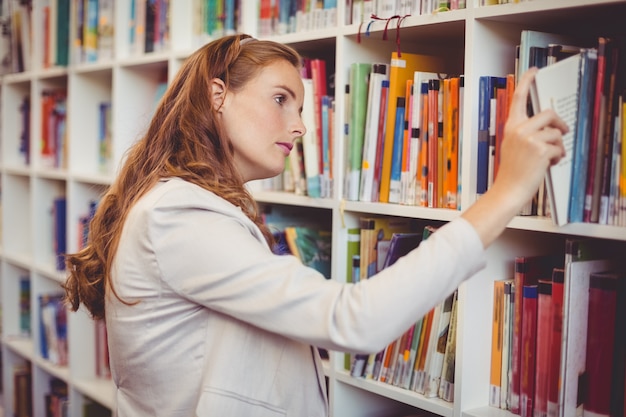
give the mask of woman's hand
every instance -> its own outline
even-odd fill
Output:
[[[523,75],[515,90],[504,131],[498,173],[491,188],[461,215],[472,224],[477,231],[485,247],[489,246],[502,232],[508,223],[535,194],[544,178],[548,167],[557,163],[565,154],[562,137],[568,130],[566,123],[552,110],[546,110],[529,118],[527,114],[528,95],[537,69],[533,67]]]

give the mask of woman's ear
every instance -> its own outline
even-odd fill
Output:
[[[222,108],[225,101],[226,91],[226,87],[224,81],[218,78],[212,78],[210,86],[210,96],[211,102],[214,108],[219,112],[220,112]]]

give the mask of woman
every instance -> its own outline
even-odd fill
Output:
[[[118,177],[103,198],[91,224],[90,245],[68,258],[67,299],[75,311],[82,302],[95,318],[106,318],[113,378],[116,385],[117,416],[326,416],[328,412],[324,379],[316,347],[363,353],[379,351],[485,264],[485,249],[504,229],[508,222],[536,191],[548,167],[565,153],[560,139],[567,126],[550,111],[527,119],[526,101],[533,70],[523,77],[515,94],[503,144],[501,169],[492,189],[455,220],[446,225],[414,251],[374,277],[355,285],[325,279],[316,271],[302,265],[295,257],[273,255],[270,235],[244,185],[249,180],[271,177],[281,173],[294,141],[306,131],[300,116],[304,92],[299,73],[300,57],[289,47],[236,34],[203,46],[186,61],[164,95],[144,137],[132,147]]]

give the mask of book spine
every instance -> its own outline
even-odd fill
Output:
[[[390,177],[389,194],[389,203],[399,203],[400,199],[402,160],[402,156],[404,136],[406,97],[397,97],[394,130],[394,138]]]
[[[522,330],[522,344],[520,378],[520,417],[533,417],[535,384],[536,358],[537,324],[538,285],[527,285],[523,287],[522,310],[523,317]]]

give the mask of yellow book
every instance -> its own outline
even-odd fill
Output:
[[[387,116],[387,121],[395,120],[397,98],[405,95],[406,81],[414,78],[415,71],[423,71],[440,72],[444,71],[444,60],[437,56],[419,54],[415,54],[404,52],[399,57],[397,52],[393,52],[391,56],[389,82]],[[380,183],[380,189],[379,202],[389,202],[389,197],[394,134],[394,128],[388,122],[385,134],[383,153],[383,160]]]
[[[493,301],[492,333],[491,354],[491,362],[489,400],[489,406],[500,408],[500,395],[501,383],[502,361],[503,331],[503,310],[504,290],[505,282],[502,280],[496,280],[493,285],[494,290]]]

